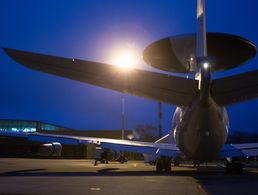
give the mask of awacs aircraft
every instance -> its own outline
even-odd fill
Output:
[[[229,126],[228,116],[225,106],[258,97],[258,70],[215,80],[210,79],[212,72],[226,70],[237,67],[255,56],[257,47],[249,41],[237,36],[219,33],[206,33],[206,23],[205,0],[197,0],[197,33],[170,37],[154,42],[145,49],[143,55],[145,61],[152,66],[165,71],[177,73],[195,73],[195,79],[185,78],[135,69],[125,73],[118,72],[116,67],[106,64],[76,59],[72,59],[40,54],[5,48],[6,53],[17,62],[29,68],[114,90],[168,103],[178,106],[174,114],[170,139],[173,135],[177,144],[167,143],[154,143],[84,137],[30,133],[13,133],[1,132],[2,135],[26,137],[29,141],[37,141],[46,143],[75,144],[94,144],[111,151],[129,151],[153,155],[157,157],[156,171],[169,171],[171,167],[170,160],[180,152],[197,163],[213,160],[217,158],[253,156],[258,155],[258,143],[225,145]],[[227,170],[242,171],[241,165],[227,162]]]

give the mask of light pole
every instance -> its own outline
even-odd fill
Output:
[[[163,137],[162,136],[162,102],[158,102],[158,112],[159,126],[159,138]]]
[[[124,133],[125,129],[125,123],[124,108],[124,104],[125,98],[124,100],[124,96],[122,93],[122,103],[121,101],[122,105],[122,133],[121,137],[123,141],[124,139],[124,135],[125,131]]]

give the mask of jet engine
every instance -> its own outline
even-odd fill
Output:
[[[105,159],[109,161],[114,161],[118,160],[121,156],[121,152],[118,150],[104,149],[102,153],[101,154],[101,158],[104,159]]]
[[[119,150],[103,149],[103,151],[101,153],[100,159],[102,162],[106,162],[107,163],[109,161],[117,161],[123,163],[128,161],[126,157],[123,156]]]
[[[62,146],[61,144],[57,142],[52,142],[54,143],[48,143],[40,145],[36,153],[36,155],[44,157],[60,157],[61,155],[62,150]]]

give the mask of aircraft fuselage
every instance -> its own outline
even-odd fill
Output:
[[[210,95],[206,104],[201,101],[200,96],[197,97],[189,107],[177,107],[173,119],[173,126],[174,136],[176,143],[180,150],[183,154],[197,162],[209,161],[214,160],[225,143],[227,138],[229,124],[227,112],[224,107],[219,107],[214,101]]]

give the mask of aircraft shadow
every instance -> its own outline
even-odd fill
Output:
[[[113,176],[116,177],[123,176],[127,177],[134,176],[152,176],[156,177],[165,176],[169,178],[172,177],[190,177],[194,178],[199,185],[209,194],[252,194],[256,194],[257,190],[258,177],[258,173],[254,173],[246,171],[241,175],[229,175],[225,174],[224,170],[176,170],[169,173],[157,173],[154,171],[122,171],[117,168],[103,168],[105,169],[100,169],[96,172],[70,172],[66,171],[62,172],[49,171],[46,169],[29,169],[6,172],[0,174],[0,178],[9,177],[72,177],[76,176],[81,177],[109,177]],[[246,191],[248,188],[248,193]]]
[[[95,176],[172,176],[170,177],[177,176],[191,176],[199,180],[200,179],[212,176],[214,176],[214,178],[220,177],[224,177],[226,176],[228,178],[238,176],[236,175],[227,175],[223,169],[217,170],[202,169],[200,170],[176,170],[169,173],[161,172],[163,173],[158,173],[155,171],[122,171],[118,168],[107,168],[103,169],[99,169],[98,171],[94,172],[87,172],[85,171],[79,172],[70,171],[72,172],[67,171],[63,172],[55,171],[49,171],[46,169],[33,169],[19,170],[7,172],[0,173],[0,177],[13,176],[17,177],[18,176],[52,176],[61,176],[65,177],[82,176],[86,177]],[[242,175],[238,175],[241,177],[248,176],[253,176],[251,177],[257,178],[257,184],[258,182],[258,174],[245,171]]]
[[[227,174],[222,175],[212,176],[202,175],[198,175],[194,176],[194,177],[202,188],[208,193],[206,194],[215,194],[224,195],[232,194],[236,195],[241,194],[257,194],[257,192],[258,174],[249,173],[245,173],[241,175],[225,175]]]
[[[258,173],[254,173],[246,171],[241,175],[229,175],[225,174],[224,170],[202,170],[176,170],[169,173],[158,173],[154,171],[122,171],[117,168],[103,168],[105,169],[100,169],[96,172],[67,172],[69,171],[61,172],[49,171],[46,169],[29,169],[6,172],[0,174],[0,178],[9,177],[75,177],[73,176],[82,177],[117,177],[121,176],[123,177],[138,176],[169,177],[190,177],[194,178],[199,185],[209,194],[245,194],[247,189],[252,194],[256,194],[257,190],[258,177]]]

